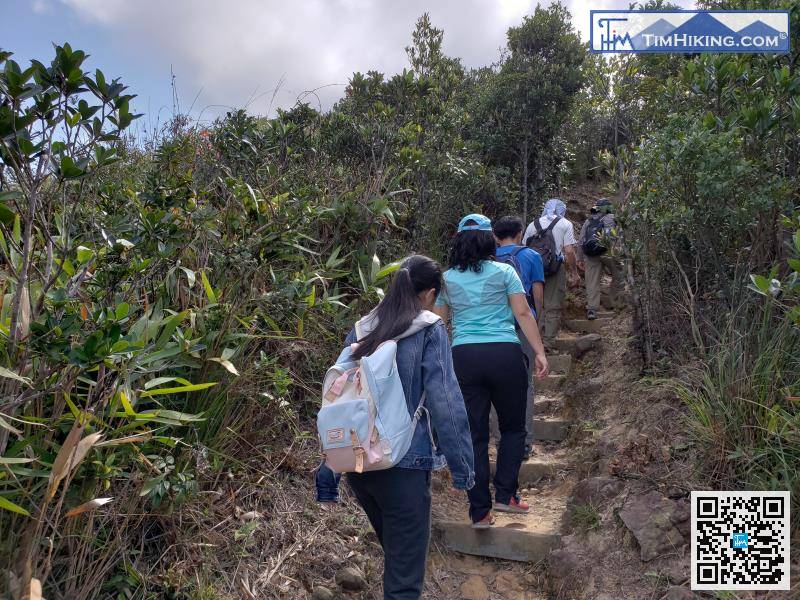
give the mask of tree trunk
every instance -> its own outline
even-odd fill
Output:
[[[529,190],[529,186],[528,182],[529,178],[529,142],[527,136],[523,143],[522,153],[523,173],[522,191],[523,207],[523,222],[528,223]]]

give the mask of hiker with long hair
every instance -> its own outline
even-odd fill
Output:
[[[354,495],[366,514],[384,551],[384,598],[394,600],[418,599],[422,595],[430,532],[431,490],[431,471],[448,466],[455,489],[467,490],[474,485],[473,453],[464,401],[454,372],[448,333],[442,320],[431,311],[442,287],[442,271],[437,261],[415,254],[403,261],[383,299],[370,313],[358,321],[346,339],[346,347],[337,363],[369,358],[388,340],[397,340],[395,359],[406,407],[410,415],[427,414],[417,420],[408,450],[393,467],[381,470],[347,471],[346,477]],[[323,464],[317,475],[318,499],[336,501],[336,482],[330,469]],[[334,429],[331,436],[341,435]]]
[[[520,278],[511,265],[493,261],[496,248],[490,219],[480,214],[469,214],[461,220],[449,254],[449,269],[444,274],[444,287],[436,302],[436,312],[446,321],[452,312],[453,335],[452,350],[455,371],[467,409],[474,453],[475,485],[468,493],[472,526],[478,530],[492,525],[492,510],[519,513],[527,512],[530,506],[518,496],[518,476],[526,441],[526,401],[528,382],[525,360],[515,328],[515,319],[533,349],[535,377],[544,378],[549,370],[544,348]],[[495,501],[493,505],[489,487],[490,471],[488,450],[489,434],[489,413],[492,406],[496,409],[500,434],[494,479]]]

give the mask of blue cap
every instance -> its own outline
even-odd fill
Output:
[[[470,214],[461,219],[458,226],[458,232],[475,230],[486,231],[492,231],[492,227],[490,219],[483,215],[479,214]],[[471,221],[476,224],[466,225],[466,223]]]

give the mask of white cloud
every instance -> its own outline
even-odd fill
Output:
[[[408,67],[404,47],[409,44],[415,21],[425,11],[430,12],[434,24],[445,30],[445,52],[462,58],[472,67],[496,61],[499,48],[505,44],[505,30],[518,22],[531,6],[529,0],[454,0],[397,2],[393,0],[233,0],[226,2],[216,0],[63,0],[79,17],[112,33],[116,44],[129,54],[164,72],[165,83],[172,64],[184,104],[202,88],[199,105],[219,104],[241,106],[255,93],[259,98],[250,104],[253,112],[267,112],[274,88],[283,82],[274,102],[281,107],[291,105],[300,93],[317,88],[322,106],[327,107],[340,97],[352,72],[373,69],[391,74]]]
[[[416,19],[427,10],[435,26],[445,30],[445,52],[463,59],[468,66],[480,66],[494,62],[505,43],[505,32],[537,5],[530,0],[314,0],[114,0],[63,0],[79,17],[112,33],[115,44],[136,60],[164,73],[165,86],[172,66],[184,105],[202,89],[197,106],[217,105],[240,106],[251,100],[250,110],[259,114],[269,111],[273,93],[277,93],[273,106],[291,106],[299,94],[316,88],[322,106],[327,107],[340,97],[352,72],[374,69],[391,75],[407,66],[404,47],[409,44]],[[626,7],[626,2],[568,0],[574,23],[586,40],[589,8]]]

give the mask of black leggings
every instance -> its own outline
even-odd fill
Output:
[[[497,414],[500,433],[496,469],[494,480],[495,501],[507,504],[517,491],[519,470],[523,458],[526,434],[525,418],[526,412],[526,398],[528,385],[526,368],[520,343],[507,343],[458,344],[452,348],[454,368],[465,402],[470,424],[474,455],[475,485],[468,493],[470,504],[470,516],[474,523],[483,518],[493,506],[489,487],[490,469],[488,451],[490,406],[494,406]]]

